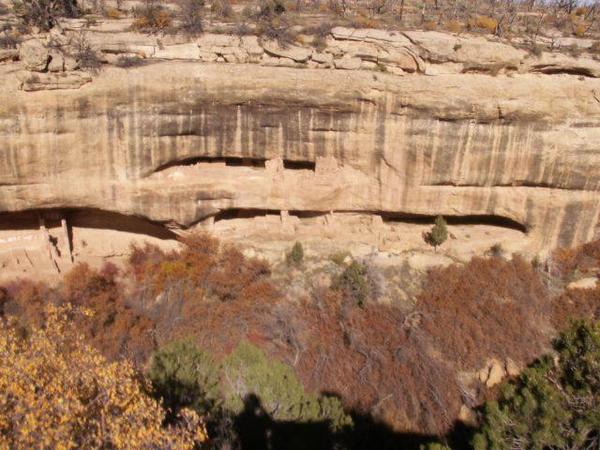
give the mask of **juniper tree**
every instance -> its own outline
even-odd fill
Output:
[[[436,220],[434,225],[430,231],[424,235],[424,239],[429,245],[433,246],[436,251],[438,246],[442,244],[446,241],[448,236],[447,228],[447,224],[442,216],[437,216]]]
[[[567,449],[574,450],[596,448],[600,445],[600,323],[577,322],[561,335],[554,344],[557,355],[556,359],[550,356],[544,357],[522,373],[516,381],[503,385],[499,400],[488,402],[484,407],[482,428],[473,441],[474,450],[496,449],[500,450],[523,449]]]

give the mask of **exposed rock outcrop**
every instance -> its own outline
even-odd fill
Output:
[[[214,222],[229,211],[256,211],[310,213],[359,212],[376,216],[455,216],[506,220],[527,234],[531,252],[588,241],[596,235],[600,203],[600,152],[596,146],[600,135],[600,81],[594,78],[600,64],[589,58],[585,82],[579,80],[581,70],[549,70],[544,56],[538,60],[505,43],[431,32],[392,33],[387,31],[334,29],[323,52],[301,47],[280,48],[251,37],[205,35],[193,44],[124,32],[100,33],[91,28],[89,39],[103,55],[142,55],[155,64],[127,69],[106,66],[92,81],[83,71],[32,73],[18,79],[6,71],[0,96],[0,132],[3,136],[0,163],[0,211],[57,208],[94,208],[141,216],[179,228]],[[24,92],[63,88],[60,92]]]
[[[34,39],[30,39],[21,44],[19,56],[26,70],[38,72],[42,72],[46,70],[50,58],[48,49],[40,40]]]

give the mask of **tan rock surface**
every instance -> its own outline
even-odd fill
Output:
[[[36,39],[30,39],[21,44],[19,53],[20,59],[27,70],[41,72],[45,70],[48,65],[49,57],[49,51],[43,43]]]
[[[431,32],[393,34],[386,31],[336,29],[331,40],[338,50],[320,55],[310,50],[287,49],[287,56],[278,57],[272,49],[265,54],[255,37],[206,35],[196,42],[157,42],[157,38],[131,33],[106,33],[108,39],[93,38],[100,51],[111,55],[141,52],[155,63],[129,69],[105,66],[93,79],[85,72],[42,73],[18,72],[23,62],[0,65],[0,132],[3,136],[0,163],[0,211],[91,208],[138,216],[179,228],[205,223],[218,229],[236,217],[254,224],[252,216],[274,215],[269,234],[279,226],[293,233],[314,219],[312,234],[335,237],[341,230],[333,227],[335,214],[356,213],[369,217],[367,246],[397,248],[403,232],[394,231],[396,224],[413,217],[442,215],[464,219],[463,225],[490,226],[477,238],[489,246],[501,240],[504,248],[537,254],[557,245],[571,245],[595,238],[600,210],[600,151],[600,82],[591,68],[583,82],[563,63],[564,70],[542,71],[532,65],[536,60],[503,43]],[[510,66],[523,57],[514,76],[438,71],[436,76],[425,76],[431,67],[481,67],[498,62]],[[400,69],[401,61],[383,58],[395,50],[414,62],[412,75]],[[354,63],[343,70],[306,68],[305,59],[315,65]],[[468,247],[469,232],[465,232],[446,247]],[[352,57],[345,42],[363,49]],[[205,55],[228,64],[202,62]],[[254,57],[275,68],[238,61],[256,62]],[[388,73],[380,72],[380,63],[390,64]],[[418,237],[400,247],[409,251]],[[282,225],[283,212],[291,217]],[[591,59],[584,64],[599,65]]]

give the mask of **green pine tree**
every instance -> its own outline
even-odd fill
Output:
[[[241,412],[244,407],[244,399],[246,395],[253,394],[259,399],[264,410],[274,419],[280,421],[308,422],[329,421],[333,430],[338,431],[352,425],[352,418],[344,412],[340,399],[333,397],[306,393],[291,367],[281,362],[268,359],[262,350],[244,340],[226,359],[223,364],[223,378],[226,382],[224,387],[225,395],[224,407],[235,413]]]
[[[558,359],[548,356],[526,369],[516,381],[503,385],[499,400],[489,402],[484,406],[482,429],[473,439],[474,450],[486,450],[490,449],[507,450],[514,449],[517,442],[520,449],[542,450],[549,449],[567,449],[580,450],[598,447],[600,428],[600,324],[578,322],[560,336],[555,343]]]
[[[437,247],[444,243],[447,239],[448,235],[447,226],[446,222],[442,216],[437,216],[436,220],[434,225],[430,231],[424,235],[424,240],[430,245],[437,251]]]
[[[155,396],[162,399],[164,405],[174,418],[182,407],[192,408],[202,415],[209,415],[217,410],[221,402],[219,389],[220,377],[219,366],[214,361],[210,354],[200,349],[190,340],[173,342],[163,347],[153,354],[148,375],[152,383]]]

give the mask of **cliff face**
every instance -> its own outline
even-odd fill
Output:
[[[394,220],[404,217],[445,215],[500,223],[527,232],[532,251],[585,242],[595,236],[600,210],[600,81],[595,77],[600,65],[590,58],[577,60],[564,56],[528,57],[524,51],[495,42],[487,44],[462,38],[460,47],[438,32],[403,36],[403,46],[414,67],[398,56],[386,71],[360,64],[371,61],[368,50],[338,49],[355,41],[391,52],[380,34],[356,38],[341,29],[329,40],[330,69],[314,63],[320,57],[311,51],[305,61],[298,62],[299,49],[287,49],[288,56],[278,56],[278,48],[264,54],[261,64],[202,61],[210,51],[202,48],[190,57],[181,57],[181,44],[172,44],[179,58],[152,53],[144,66],[126,69],[108,66],[78,89],[26,90],[32,81],[18,72],[19,62],[1,65],[3,88],[0,92],[0,211],[91,208],[139,216],[181,229],[254,211],[281,213],[283,223],[290,214],[301,219],[322,213],[357,212]],[[139,51],[139,43],[106,49],[106,55]],[[295,67],[272,67],[277,57]],[[353,57],[359,66],[342,69]],[[387,61],[379,54],[375,65]]]

